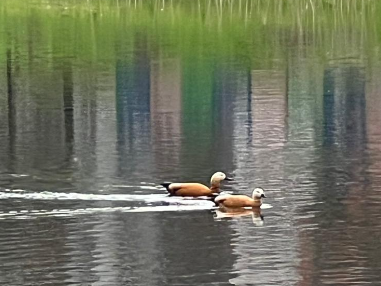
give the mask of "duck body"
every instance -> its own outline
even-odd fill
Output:
[[[198,183],[163,183],[165,184],[160,184],[167,189],[168,193],[172,196],[189,196],[193,197],[204,196],[212,196],[215,191],[208,187],[202,184]]]
[[[249,207],[254,208],[259,208],[262,204],[262,198],[266,197],[262,188],[255,188],[252,194],[252,198],[246,195],[240,195],[226,194],[218,195],[214,200],[214,201],[219,207],[224,208],[232,209],[237,208],[237,209],[241,208],[245,208]]]
[[[221,205],[228,208],[236,208],[255,207],[260,207],[262,203],[261,199],[255,199],[248,197],[250,196],[242,195],[237,195],[223,194],[225,195],[220,195],[215,198],[215,202],[219,205]]]
[[[227,177],[224,173],[220,172],[216,172],[211,178],[211,186],[209,187],[203,184],[199,183],[165,183],[161,184],[168,192],[170,196],[180,196],[187,197],[185,196],[195,197],[206,196],[211,197],[215,197],[220,191],[220,187],[221,181],[226,180],[228,181],[233,180]]]

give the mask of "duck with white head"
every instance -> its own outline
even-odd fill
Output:
[[[184,196],[194,197],[207,196],[209,197],[214,196],[220,192],[221,181],[232,181],[232,179],[228,177],[222,172],[217,172],[212,175],[210,182],[211,186],[209,187],[203,184],[199,183],[165,183],[161,184],[168,192],[172,196],[181,196],[186,197]]]
[[[245,195],[225,194],[221,194],[217,196],[214,200],[214,201],[219,207],[224,208],[232,209],[233,208],[243,208],[247,207],[258,208],[262,205],[262,199],[266,197],[263,189],[259,187],[258,187],[253,190],[252,195],[251,197]]]

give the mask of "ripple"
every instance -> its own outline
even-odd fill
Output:
[[[47,191],[39,192],[29,192],[25,190],[19,189],[12,190],[8,189],[3,190],[5,191],[0,191],[0,199],[14,199],[37,200],[74,200],[97,201],[134,201],[157,202],[169,202],[167,203],[181,202],[189,200],[197,200],[193,198],[174,197],[170,197],[166,194],[101,194],[91,194],[75,193],[51,192]]]

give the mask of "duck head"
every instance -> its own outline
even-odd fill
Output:
[[[219,186],[220,182],[224,180],[228,181],[232,181],[233,179],[228,177],[222,172],[217,172],[213,174],[211,178],[211,185],[214,186]]]
[[[257,200],[262,198],[266,198],[265,194],[263,189],[259,187],[258,187],[254,189],[252,195],[253,199],[257,199]]]

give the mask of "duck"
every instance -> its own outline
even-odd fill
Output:
[[[215,197],[214,200],[215,204],[221,208],[231,210],[245,208],[249,207],[254,208],[259,208],[262,204],[262,198],[266,198],[263,188],[258,187],[254,189],[252,193],[252,197],[245,195],[225,194],[221,194]]]
[[[199,183],[162,183],[161,185],[166,189],[170,196],[196,197],[206,196],[207,197],[216,197],[219,192],[220,194],[220,188],[221,182],[225,180],[228,181],[232,181],[233,179],[228,177],[222,172],[217,172],[212,175],[211,180],[211,186],[209,187],[203,184]]]

